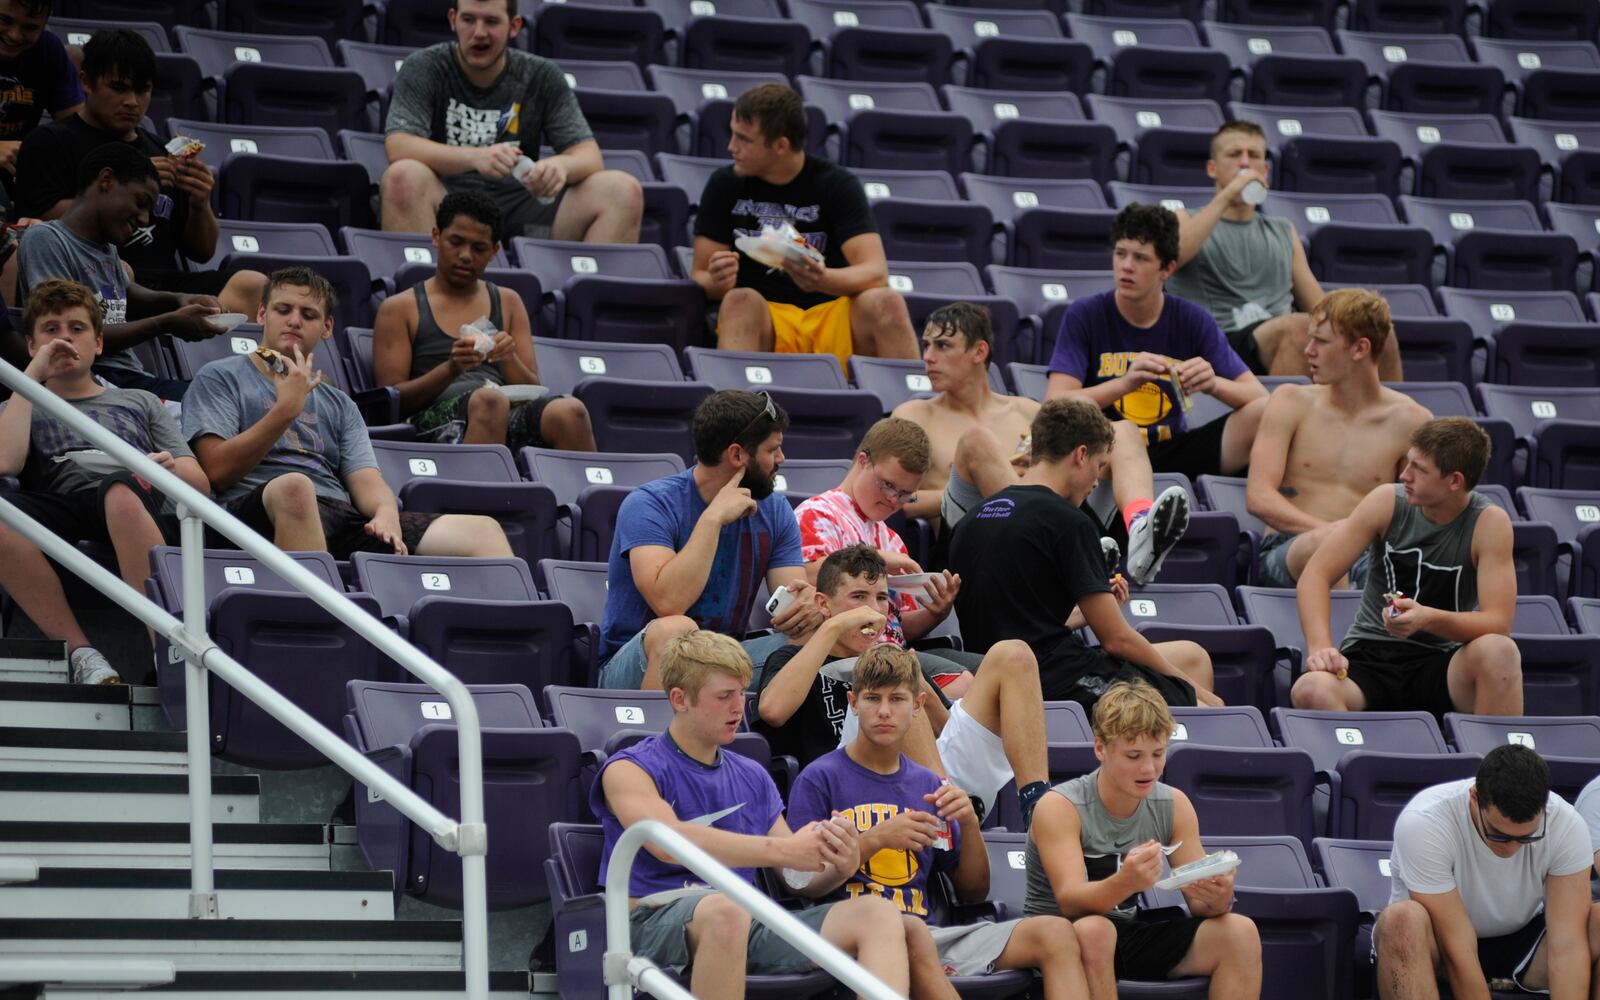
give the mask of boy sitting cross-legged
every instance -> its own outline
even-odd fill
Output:
[[[928,882],[934,870],[949,871],[959,900],[980,902],[989,890],[989,861],[972,802],[964,790],[905,756],[906,740],[928,697],[915,655],[889,645],[878,645],[860,656],[854,667],[848,701],[860,724],[855,739],[813,762],[800,774],[791,793],[789,816],[797,823],[827,820],[839,812],[852,817],[859,832],[860,866],[835,893],[841,898],[883,896],[908,913],[929,921]],[[995,969],[1038,968],[1043,977],[1046,1000],[1085,997],[1088,988],[1071,922],[1059,916],[1030,916],[1004,922],[931,927],[942,965],[956,975],[979,975]],[[930,984],[918,995],[954,998],[959,995],[947,980]]]
[[[163,498],[154,488],[125,469],[107,473],[79,463],[70,453],[92,451],[94,446],[60,420],[34,412],[31,402],[16,394],[0,413],[0,475],[19,475],[23,491],[6,495],[6,500],[67,541],[98,540],[113,545],[123,580],[140,592],[149,572],[148,551],[175,533],[173,518],[162,513]],[[90,419],[107,428],[200,491],[208,494],[210,486],[174,420],[157,397],[144,390],[102,386],[90,371],[104,348],[101,311],[94,292],[77,282],[55,279],[39,283],[29,296],[23,320],[31,360],[24,371]],[[123,679],[88,640],[67,601],[59,579],[38,546],[8,527],[0,527],[0,585],[48,638],[63,640],[68,648],[72,679],[76,683],[117,684]]]

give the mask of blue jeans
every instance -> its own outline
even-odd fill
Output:
[[[648,625],[637,633],[615,652],[600,668],[600,688],[638,690],[648,667],[643,642]],[[768,657],[777,650],[789,644],[789,638],[783,632],[775,633],[741,641],[754,666],[753,687]]]

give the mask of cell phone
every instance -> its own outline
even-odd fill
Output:
[[[781,586],[773,592],[766,605],[766,610],[770,617],[777,617],[790,607],[795,601],[794,595],[788,591],[787,586]]]

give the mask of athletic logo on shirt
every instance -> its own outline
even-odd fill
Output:
[[[467,106],[450,97],[445,110],[445,124],[446,144],[454,146],[489,146],[499,140],[503,120],[507,117],[515,124],[517,104],[507,111],[492,108],[482,109]]]
[[[1173,414],[1174,402],[1161,383],[1162,379],[1142,385],[1113,403],[1113,409],[1124,419],[1139,427],[1147,445],[1151,442],[1151,428],[1155,429],[1154,439],[1160,441],[1171,438],[1171,428],[1159,425]],[[1119,377],[1126,373],[1132,360],[1140,352],[1101,352],[1096,380],[1107,380]],[[1176,363],[1175,359],[1168,358],[1170,362]]]
[[[1386,541],[1383,564],[1388,590],[1402,593],[1425,606],[1454,612],[1463,610],[1459,604],[1461,577],[1464,567],[1436,565],[1424,561],[1421,548],[1394,549]]]
[[[858,871],[858,877],[847,882],[845,889],[851,898],[869,893],[887,898],[904,912],[926,917],[928,913],[925,895],[923,889],[906,887],[919,879],[920,867],[916,851],[885,848],[864,859]],[[899,813],[902,807],[894,803],[868,803],[854,806],[853,817],[859,831],[865,832],[879,823],[886,822]]]
[[[9,118],[13,110],[13,105],[23,105],[30,110],[36,101],[34,89],[23,85],[19,79],[13,76],[0,76],[0,119]],[[0,135],[9,135],[21,132],[25,127],[25,122],[0,121]],[[28,110],[20,112],[25,118],[28,114]]]
[[[755,217],[758,221],[754,228],[734,227],[735,236],[759,236],[764,228],[780,228],[786,222],[792,224],[809,246],[821,253],[825,253],[827,248],[827,233],[817,231],[806,231],[803,226],[817,224],[820,218],[820,203],[801,206],[743,198],[736,200],[731,215]]]

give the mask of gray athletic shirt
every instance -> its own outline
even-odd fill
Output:
[[[1207,308],[1224,331],[1232,332],[1274,316],[1288,314],[1293,308],[1292,261],[1294,236],[1291,224],[1285,219],[1267,217],[1258,211],[1246,222],[1221,219],[1194,258],[1168,280],[1166,291]]]
[[[1461,644],[1420,630],[1407,639],[1390,635],[1381,622],[1387,603],[1386,594],[1397,591],[1427,607],[1456,612],[1478,609],[1477,575],[1471,554],[1471,545],[1477,519],[1490,501],[1474,491],[1465,510],[1447,524],[1434,524],[1405,499],[1403,484],[1394,484],[1395,504],[1388,531],[1370,547],[1370,569],[1357,615],[1341,646],[1346,646],[1355,639],[1408,643],[1434,649],[1451,651]]]
[[[412,364],[409,377],[415,379],[448,360],[452,352],[456,336],[445,332],[439,325],[433,313],[424,280],[413,287],[418,311],[418,325],[413,344]],[[485,362],[457,377],[428,405],[432,406],[489,384],[504,385],[506,380],[498,365]],[[502,303],[498,287],[493,282],[485,282],[490,300],[489,322],[498,330],[503,329]]]
[[[173,417],[157,397],[144,390],[109,387],[95,396],[66,400],[74,409],[143,453],[167,451],[175,458],[193,457]],[[69,452],[98,448],[75,429],[35,408],[29,430],[29,451],[20,478],[24,490],[62,495],[97,488],[104,477],[63,456]]]
[[[1130,850],[1153,839],[1162,844],[1169,844],[1172,832],[1173,799],[1171,787],[1157,781],[1147,799],[1142,800],[1132,815],[1124,819],[1111,816],[1105,809],[1098,794],[1098,768],[1092,772],[1057,785],[1050,791],[1063,795],[1077,808],[1081,828],[1080,839],[1088,881],[1099,881],[1111,876],[1119,870],[1122,859]],[[1025,846],[1026,880],[1025,915],[1060,915],[1058,903],[1031,832]],[[1136,909],[1137,896],[1131,896],[1114,907],[1111,916],[1132,917]]]
[[[558,153],[594,137],[562,72],[551,60],[508,48],[504,72],[488,87],[477,87],[469,81],[459,67],[452,42],[442,42],[414,52],[404,60],[395,79],[385,134],[411,134],[453,146],[485,147],[500,142],[517,142],[528,157],[539,159],[541,139]],[[460,181],[471,179],[485,186],[504,185],[521,186],[512,178],[495,181],[475,173],[457,175]]]
[[[100,305],[103,324],[112,325],[127,323],[127,280],[116,246],[96,244],[78,235],[58,219],[35,224],[24,231],[18,250],[18,301],[25,302],[32,288],[51,278],[66,278],[80,282],[91,289]],[[94,366],[145,373],[145,369],[130,350],[104,351]]]

